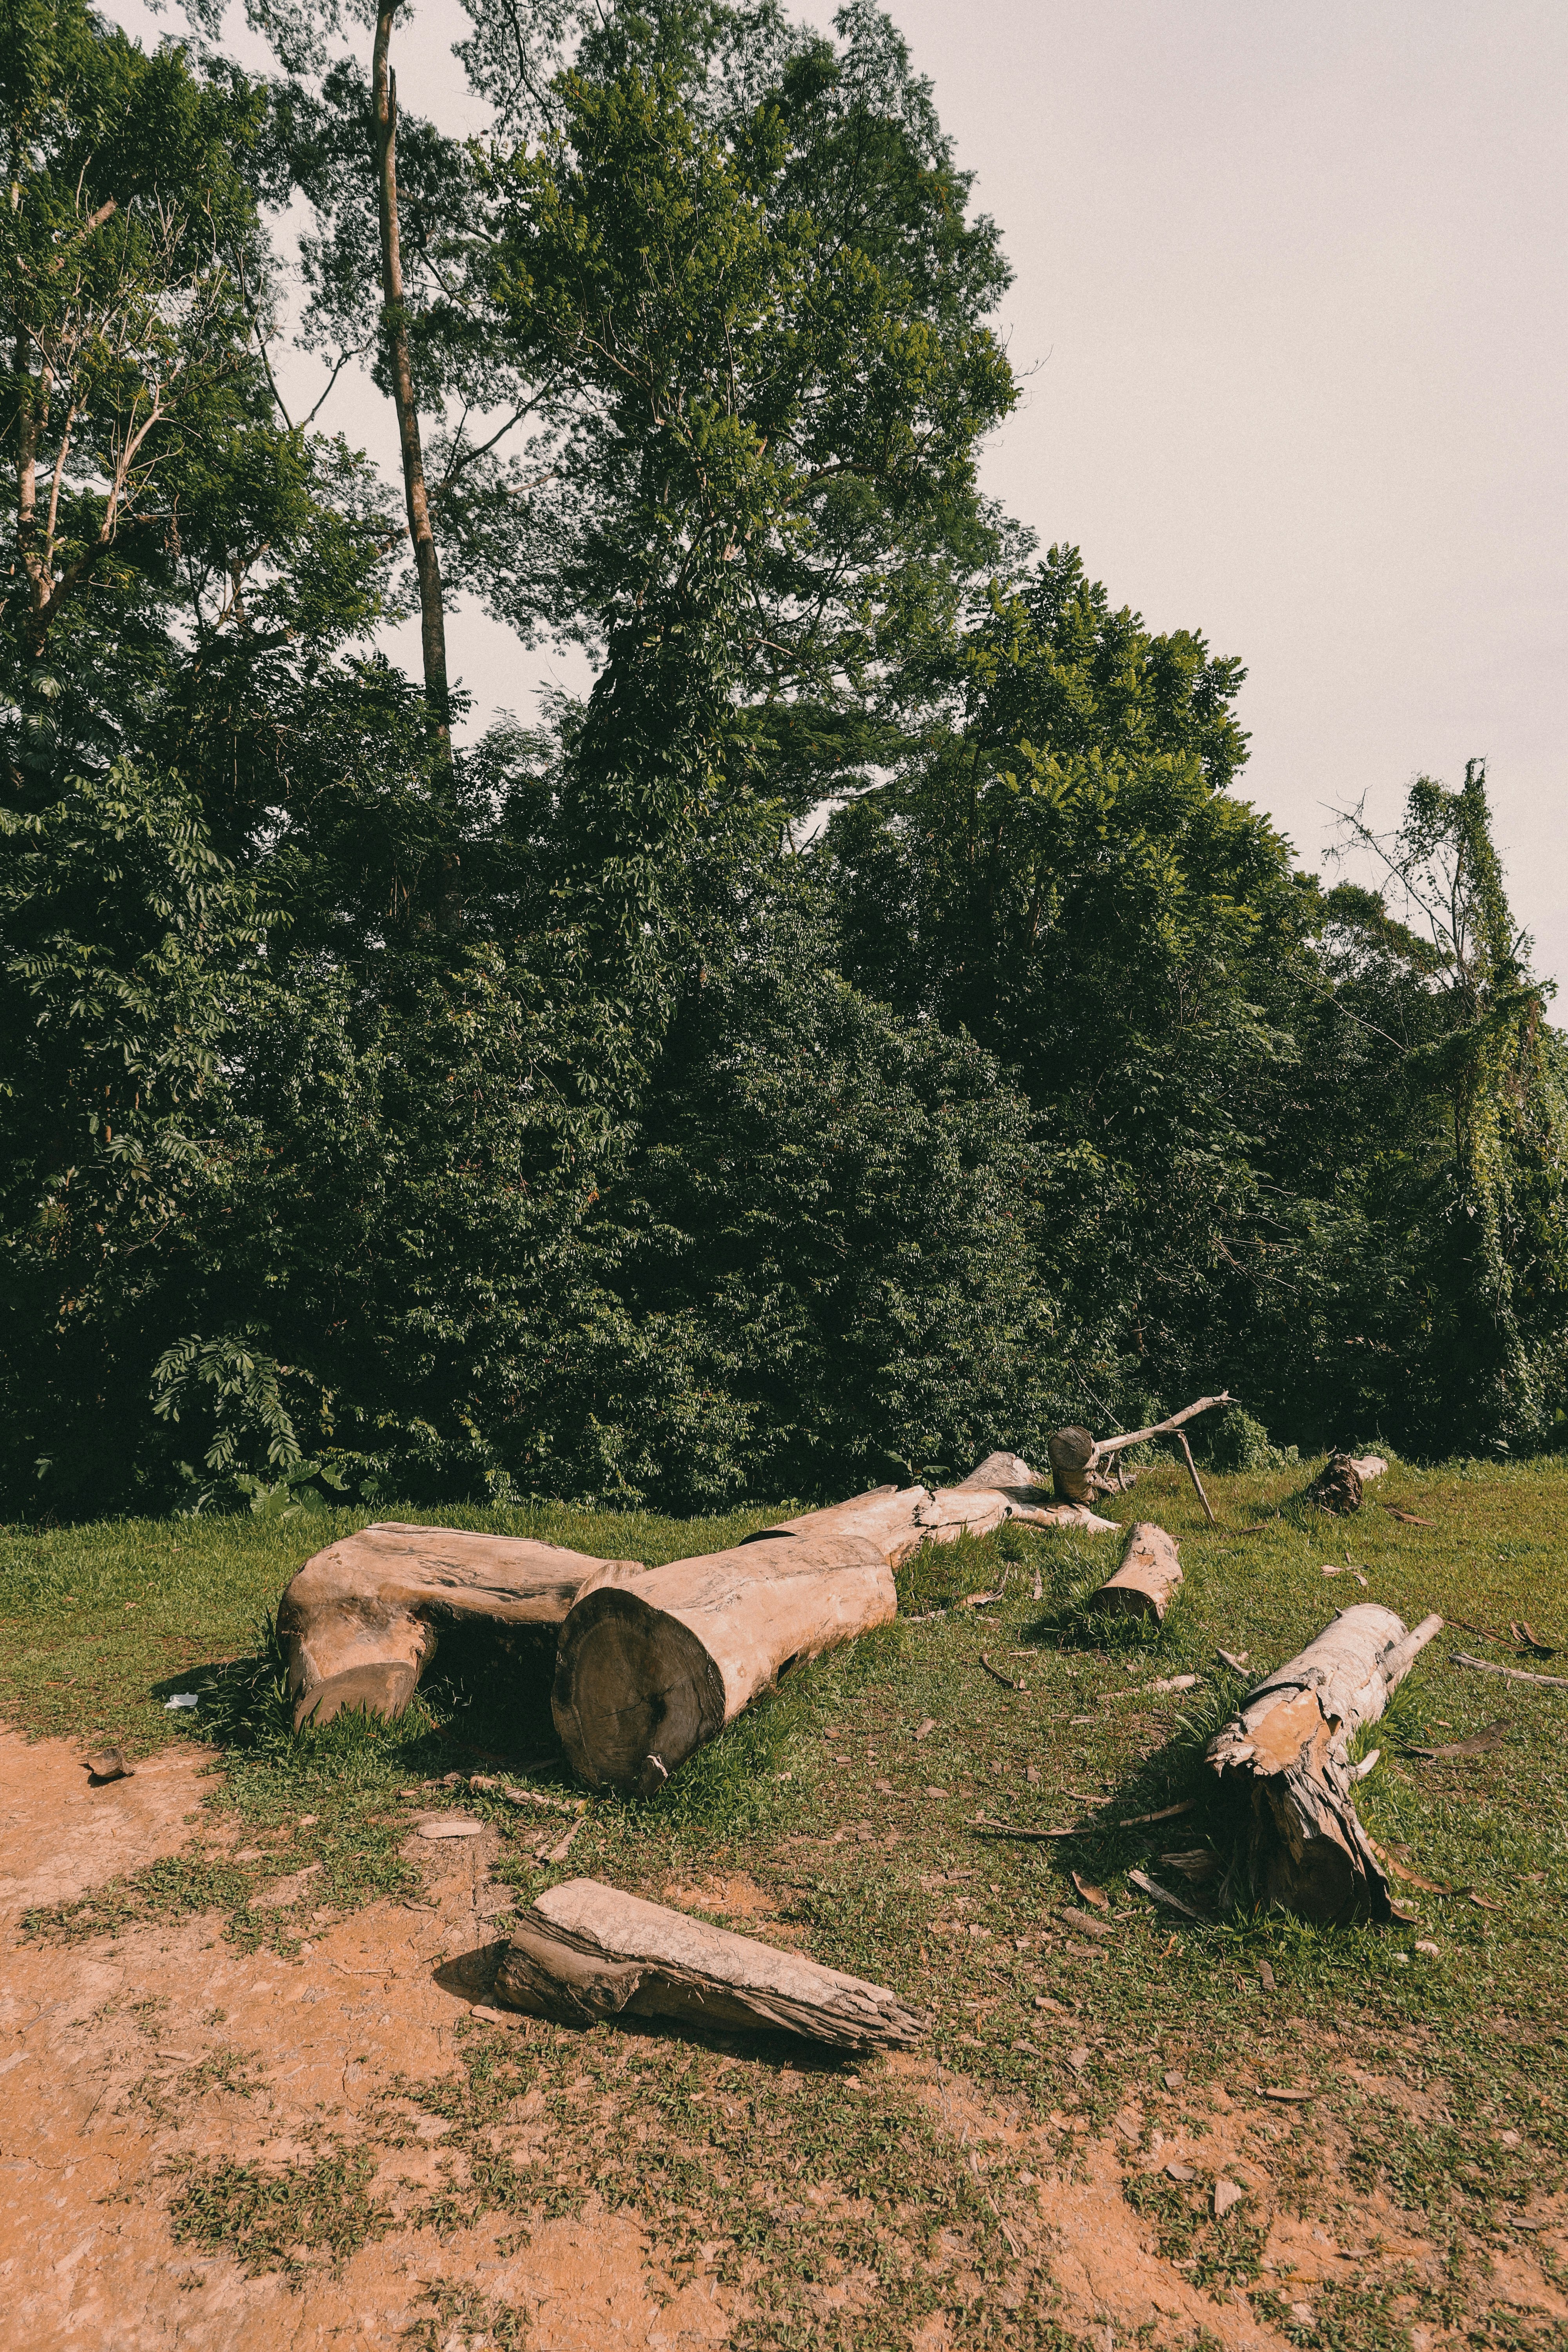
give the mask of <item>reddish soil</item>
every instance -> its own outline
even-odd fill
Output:
[[[437,2279],[523,2316],[525,2342],[543,2352],[656,2352],[723,2345],[746,2298],[701,2273],[677,2288],[657,2245],[626,2210],[537,2222],[523,2251],[505,2255],[498,2226],[436,2232],[405,2226],[350,2256],[338,2274],[315,2263],[302,2285],[175,2244],[171,2229],[172,2168],[191,2158],[275,2166],[309,2156],[323,2132],[352,2146],[395,2079],[457,2073],[453,2030],[474,2008],[492,1910],[486,1836],[445,1843],[409,1840],[426,1880],[423,1905],[381,1904],[342,1920],[322,1915],[311,1948],[297,1964],[237,1951],[207,1916],[68,1945],[19,1935],[20,1916],[198,1840],[203,1757],[188,1751],[142,1764],[133,1779],[93,1789],[73,1748],[0,1735],[0,2305],[8,2315],[5,2342],[33,2352],[251,2352],[394,2345],[431,2309],[425,2290]],[[1253,2314],[1246,2298],[1205,2294],[1157,2253],[1154,2232],[1127,2204],[1121,2183],[1142,2117],[1096,2141],[1069,2116],[1024,2129],[952,2075],[914,2057],[891,2061],[982,2181],[994,2159],[1023,2157],[1038,2176],[1039,2223],[1030,2234],[1058,2290],[1055,2316],[1110,2351],[1134,2330],[1173,2346],[1205,2336],[1232,2352],[1287,2352],[1289,2339]],[[1276,2217],[1267,2243],[1265,2279],[1309,2310],[1315,2284],[1351,2273],[1360,2243],[1423,2272],[1437,2260],[1386,2204],[1345,2199],[1344,2225],[1330,2232]],[[1268,2148],[1279,2117],[1221,2103],[1190,2140],[1174,2105],[1157,2143],[1135,2160],[1152,2170],[1188,2159],[1268,2199]],[[1533,2327],[1568,2320],[1568,2302],[1522,2252],[1495,2271],[1491,2291]],[[426,2118],[414,2144],[384,2155],[371,2190],[396,2206],[437,2177],[442,2123]],[[754,1883],[739,1875],[667,1890],[763,1934],[779,1933]],[[557,2128],[530,2098],[503,2137],[520,2156]],[[938,2321],[919,2334],[919,2352],[945,2352],[951,2338]],[[494,2339],[454,2329],[449,2352]]]

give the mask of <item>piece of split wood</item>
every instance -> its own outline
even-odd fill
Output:
[[[1027,1686],[1022,1679],[1016,1681],[993,1664],[985,1653],[980,1653],[979,1662],[984,1670],[1005,1688],[1022,1693]]]
[[[557,1843],[551,1846],[544,1859],[552,1864],[563,1862],[566,1858],[573,1843],[584,1824],[580,1820]]]
[[[1310,2102],[1316,2095],[1312,2090],[1276,2086],[1259,2085],[1261,2095],[1275,2102],[1299,2104]]]
[[[1568,1689],[1568,1678],[1548,1675],[1500,1664],[1482,1660],[1466,1654],[1452,1654],[1451,1663],[1531,1685]]]
[[[1204,1915],[1138,1870],[1130,1870],[1127,1874],[1128,1882],[1156,1902],[1202,1924],[1209,1924]]]
[[[662,2016],[700,2027],[787,2031],[833,2047],[857,2053],[914,2044],[926,2028],[889,1990],[585,1878],[561,1884],[538,1898],[519,1922],[496,1979],[497,2002],[566,2024],[589,2025],[617,2015]]]
[[[1063,1906],[1058,1915],[1062,1919],[1081,1930],[1090,1932],[1098,1937],[1108,1937],[1114,1934],[1114,1928],[1106,1921],[1097,1917],[1091,1913],[1071,1906]]]
[[[461,1816],[442,1816],[418,1825],[418,1836],[427,1840],[447,1840],[468,1838],[481,1834],[484,1827],[482,1822]]]
[[[1234,1654],[1218,1647],[1214,1654],[1220,1663],[1237,1674],[1245,1673],[1247,1669],[1249,1653],[1246,1651]]]
[[[1115,1827],[1139,1826],[1175,1818],[1193,1810],[1196,1801],[1189,1799],[1142,1815],[1127,1817],[1110,1825]]]

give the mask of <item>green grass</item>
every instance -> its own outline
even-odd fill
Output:
[[[1251,2296],[1295,2340],[1382,2352],[1418,2323],[1510,2344],[1528,2339],[1488,2282],[1492,2259],[1522,2244],[1510,2218],[1568,2183],[1568,1694],[1457,1668],[1454,1649],[1512,1660],[1511,1618],[1568,1651],[1562,1570],[1568,1462],[1393,1469],[1356,1520],[1330,1521],[1294,1500],[1315,1465],[1207,1480],[1222,1527],[1210,1532],[1183,1476],[1160,1465],[1115,1508],[1157,1517],[1181,1539],[1186,1587],[1157,1637],[1110,1636],[1081,1609],[1085,1580],[1114,1564],[1116,1541],[1020,1530],[923,1555],[901,1576],[900,1624],[798,1672],[647,1801],[595,1797],[567,1865],[658,1897],[670,1881],[747,1872],[818,1958],[889,1984],[931,2016],[933,2054],[1020,2124],[1110,2130],[1117,2115],[1200,2133],[1218,2095],[1323,2078],[1332,2098],[1277,2111],[1266,2160],[1279,2209],[1367,2243],[1350,2205],[1378,2189],[1438,2250],[1437,2272],[1314,2290],[1310,2328],[1258,2268],[1265,2221],[1251,2200],[1215,2223],[1206,2175],[1186,2186],[1127,2168],[1131,2193],[1184,2277]],[[453,2075],[391,2091],[375,2129],[385,2147],[438,2112],[452,2163],[424,2216],[446,2229],[494,2214],[519,2234],[585,2194],[633,2204],[676,2280],[704,2263],[752,2284],[739,2345],[900,2344],[939,2306],[961,2343],[1056,2344],[1047,2258],[1013,2252],[1033,2193],[994,2149],[984,2179],[897,2074],[804,2061],[799,2051],[534,2027],[466,2034]],[[345,1515],[289,1522],[138,1523],[0,1535],[6,1642],[0,1715],[32,1730],[119,1738],[136,1752],[192,1734],[221,1741],[210,1807],[286,1834],[264,1867],[275,1877],[320,1861],[308,1902],[346,1909],[399,1886],[397,1788],[544,1754],[543,1777],[571,1785],[549,1723],[547,1652],[495,1662],[452,1643],[401,1725],[346,1721],[293,1741],[258,1622],[306,1554],[356,1523]],[[1375,1740],[1384,1756],[1360,1797],[1373,1835],[1449,1896],[1413,1891],[1414,1925],[1327,1931],[1233,1900],[1205,1926],[1152,1908],[1125,1877],[1138,1866],[1204,1908],[1220,1884],[1179,1873],[1165,1855],[1226,1846],[1229,1829],[1201,1762],[1203,1738],[1244,1685],[1215,1659],[1221,1645],[1261,1673],[1290,1655],[1364,1589],[1321,1571],[1347,1559],[1408,1622],[1435,1609],[1470,1626],[1431,1645]],[[383,2225],[347,2156],[327,2150],[290,2175],[185,2181],[180,2230],[286,2269],[335,2255]],[[100,1935],[132,1918],[210,1907],[237,1938],[296,1948],[310,1913],[250,1911],[256,1879],[220,1859],[176,1858],[35,1923],[38,1934]],[[778,1506],[695,1524],[563,1512],[448,1514],[448,1519],[652,1560],[717,1547],[775,1515]],[[432,2284],[431,2342],[457,2325],[509,2337],[458,2276]],[[1074,1873],[1110,1894],[1111,1935],[1092,1940],[1059,1918]],[[520,2101],[539,2095],[553,2129],[525,2168],[497,2145]],[[978,1814],[1032,1827],[1069,1823],[1104,1814],[1077,1838],[1032,1846],[980,1838]],[[555,1876],[510,1837],[501,1871],[523,1904]],[[1426,1761],[1412,1754],[1501,1721],[1505,1743],[1477,1757]],[[824,2320],[815,2286],[855,2286],[839,2321]],[[195,1717],[163,1713],[167,1691],[200,1687]],[[1006,1691],[980,1667],[982,1650],[1028,1687]],[[1115,1825],[1188,1799],[1192,1809],[1163,1823]],[[1184,1672],[1204,1679],[1181,1696],[1142,1687]],[[1000,1603],[964,1607],[1010,1571]],[[1383,1501],[1436,1522],[1402,1526]]]

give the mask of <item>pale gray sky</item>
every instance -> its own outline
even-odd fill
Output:
[[[1568,13],[1558,0],[890,0],[984,208],[996,215],[1016,275],[1002,320],[1025,399],[986,454],[985,485],[1042,538],[1078,542],[1092,572],[1156,627],[1192,626],[1249,669],[1241,706],[1253,752],[1240,786],[1317,863],[1330,835],[1329,806],[1367,797],[1370,815],[1391,824],[1416,772],[1459,781],[1467,757],[1485,753],[1517,912],[1536,934],[1538,967],[1568,983],[1568,841],[1557,712],[1568,677],[1568,451],[1562,412],[1568,329]],[[465,25],[455,0],[426,0],[401,38],[404,98],[455,130],[479,124],[448,47]],[[483,616],[458,607],[453,653],[482,722],[495,707],[530,708],[545,666]],[[342,387],[325,415],[395,467],[391,415],[364,382]],[[162,28],[137,0],[115,0],[107,13],[148,37]],[[416,673],[416,632],[394,648]]]

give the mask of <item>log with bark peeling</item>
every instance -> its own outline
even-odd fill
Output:
[[[1385,1920],[1391,1916],[1391,1897],[1384,1864],[1356,1815],[1352,1789],[1362,1769],[1349,1762],[1349,1747],[1356,1733],[1379,1720],[1391,1696],[1443,1622],[1432,1614],[1409,1633],[1394,1611],[1363,1602],[1342,1612],[1307,1649],[1254,1688],[1233,1720],[1210,1740],[1205,1758],[1221,1780],[1245,1787],[1250,1797],[1250,1846],[1255,1885],[1309,1920],[1331,1925],[1360,1917]]]
[[[586,1580],[604,1572],[637,1572],[637,1563],[612,1561],[542,1543],[463,1530],[388,1523],[374,1525],[317,1554],[300,1570],[284,1592],[278,1612],[278,1631],[285,1647],[295,1727],[327,1722],[346,1707],[394,1717],[405,1708],[436,1648],[438,1625],[467,1621],[504,1628],[560,1625]]]
[[[1049,1505],[1025,1462],[1006,1454],[990,1455],[959,1486],[942,1489],[883,1487],[763,1528],[731,1549],[643,1571],[606,1570],[587,1581],[562,1625],[552,1704],[556,1725],[574,1769],[588,1784],[655,1791],[677,1767],[795,1664],[893,1620],[898,1611],[894,1571],[924,1545],[991,1533],[1007,1520],[1110,1529],[1113,1524],[1082,1509]]]
[[[1047,1451],[1058,1496],[1065,1502],[1089,1506],[1099,1496],[1119,1490],[1119,1481],[1106,1476],[1100,1465],[1130,1448],[1156,1436],[1173,1433],[1200,1414],[1232,1402],[1227,1391],[1216,1396],[1202,1398],[1158,1423],[1104,1440],[1096,1440],[1089,1431],[1075,1425],[1058,1430],[1048,1442]]]
[[[1133,1527],[1120,1567],[1091,1598],[1089,1607],[1108,1614],[1130,1614],[1162,1622],[1184,1581],[1177,1544],[1166,1531],[1152,1523],[1140,1522]]]
[[[920,2021],[883,1988],[590,1880],[578,1878],[547,1891],[522,1915],[502,1962],[494,1991],[498,2002],[565,2024],[590,2025],[617,2015],[668,2018],[709,2028],[785,2031],[851,2053],[910,2045],[924,2030]]]

